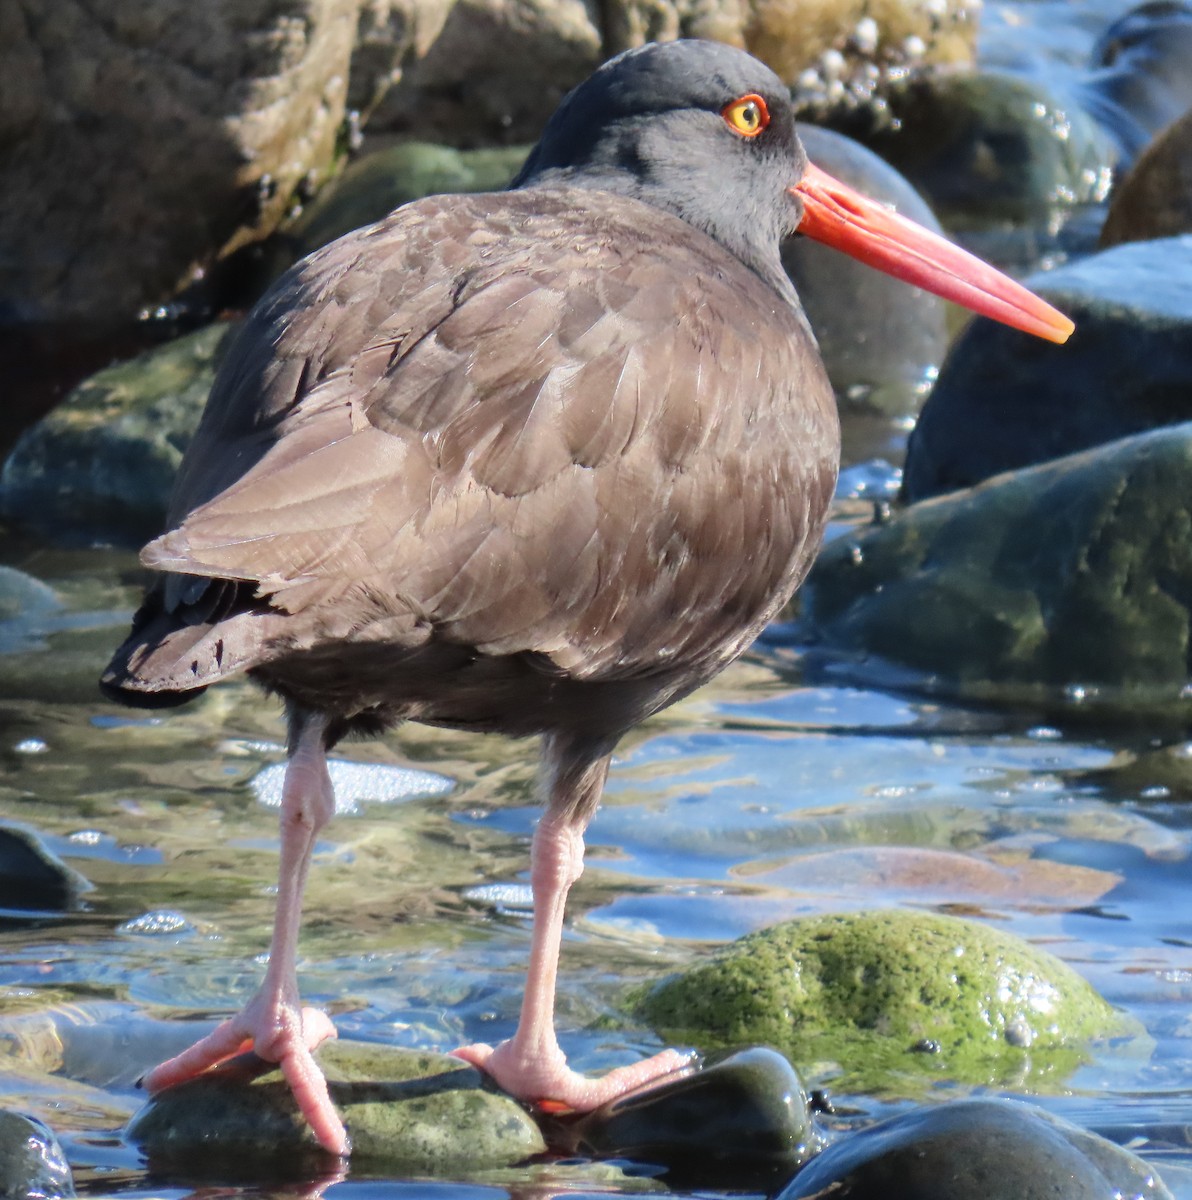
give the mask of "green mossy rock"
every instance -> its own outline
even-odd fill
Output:
[[[353,1143],[352,1164],[394,1172],[431,1175],[513,1165],[543,1151],[545,1147],[536,1123],[515,1100],[484,1085],[481,1073],[449,1056],[370,1044],[339,1041],[323,1045],[317,1056]],[[218,1171],[233,1162],[240,1170],[275,1170],[284,1163],[301,1164],[327,1158],[306,1126],[279,1069],[249,1057],[160,1093],[142,1109],[128,1126],[127,1137],[141,1147],[151,1163]]]
[[[1034,468],[997,477],[976,488],[912,505],[886,524],[871,526],[835,540],[821,555],[802,594],[807,633],[821,646],[909,669],[934,690],[992,700],[1044,702],[1056,696],[1138,710],[1185,707],[1192,638],[1192,514],[1186,485],[1192,468],[1192,423],[1144,434]]]
[[[657,985],[641,999],[638,1014],[667,1038],[705,1046],[763,1042],[784,1051],[796,1064],[827,1060],[843,1065],[848,1087],[879,1091],[895,1084],[899,1073],[928,1074],[968,1084],[1002,1084],[1027,1078],[1036,1087],[1049,1075],[1065,1075],[1085,1059],[1084,1043],[1090,1038],[1127,1031],[1126,1021],[1073,970],[1049,954],[1003,932],[978,923],[929,914],[888,910],[796,919],[744,937],[711,959]]]
[[[174,477],[211,387],[219,351],[230,325],[217,323],[97,373],[75,389],[59,407],[21,437],[0,474],[0,516],[50,533],[57,539],[72,541],[99,539],[128,544],[139,543],[161,531]]]

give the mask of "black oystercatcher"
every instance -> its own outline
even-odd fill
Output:
[[[108,693],[132,704],[180,703],[219,679],[245,672],[286,701],[290,757],[283,797],[277,916],[264,984],[242,1012],[145,1080],[155,1092],[249,1046],[281,1066],[320,1143],[342,1155],[349,1142],[310,1051],[334,1030],[325,1014],[300,1008],[295,959],[303,887],[315,837],[334,809],[324,753],[348,732],[376,732],[407,720],[541,738],[545,806],[530,856],[535,911],[528,979],[519,1027],[510,1041],[458,1051],[519,1097],[588,1109],[685,1061],[672,1050],[592,1081],[568,1069],[551,1015],[565,896],[582,870],[583,833],[597,806],[613,748],[625,730],[704,683],[744,650],[799,584],[819,544],[838,464],[838,424],[831,390],[794,290],[780,266],[779,243],[797,229],[997,318],[1060,341],[1072,325],[1042,301],[957,249],[849,191],[806,163],[782,81],[747,54],[715,43],[679,42],[633,50],[606,64],[564,101],[509,192],[422,199],[319,250],[280,279],[252,313],[229,351],[179,475],[166,532],[141,557],[159,575],[102,681]]]

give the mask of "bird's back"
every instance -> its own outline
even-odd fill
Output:
[[[747,644],[795,588],[817,547],[837,468],[838,431],[832,394],[803,321],[781,296],[715,242],[677,218],[623,197],[569,188],[423,200],[326,247],[282,278],[251,315],[228,355],[180,474],[166,535],[145,549],[144,561],[163,573],[104,679],[110,691],[152,702],[248,669],[282,693],[352,723],[414,718],[523,733],[574,720],[624,728],[706,679]]]

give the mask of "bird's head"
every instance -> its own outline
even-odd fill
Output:
[[[562,101],[513,184],[514,188],[565,184],[621,193],[674,213],[716,240],[797,304],[780,262],[780,242],[796,232],[824,241],[868,264],[990,316],[1052,340],[1065,341],[1073,325],[1043,301],[957,247],[870,200],[810,164],[797,135],[790,92],[769,68],[743,51],[713,41],[683,40],[632,49],[606,62]]]

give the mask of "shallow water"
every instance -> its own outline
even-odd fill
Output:
[[[626,740],[591,835],[590,867],[574,893],[559,1001],[565,1046],[582,1067],[596,1070],[658,1047],[649,1030],[625,1028],[615,1003],[625,984],[659,975],[744,932],[795,914],[889,904],[976,916],[1050,947],[1147,1028],[1151,1040],[1099,1048],[1090,1064],[1038,1097],[1044,1106],[1141,1149],[1181,1197],[1192,1197],[1192,1021],[1192,950],[1186,930],[1192,757],[1137,730],[1121,732],[824,685],[797,686],[799,665],[776,635],[707,689]],[[144,1068],[216,1015],[251,992],[266,943],[277,849],[271,796],[283,733],[275,706],[241,684],[224,685],[190,708],[145,718],[99,701],[93,682],[135,599],[133,560],[121,551],[44,552],[9,543],[3,559],[51,585],[60,604],[37,592],[30,612],[0,625],[0,812],[39,829],[58,853],[96,884],[80,913],[0,924],[0,982],[7,1012],[28,1008],[29,1042],[59,1077],[5,1076],[3,1102],[42,1114],[60,1134],[84,1188],[121,1195],[185,1194],[179,1181],[149,1179],[115,1132],[139,1101],[131,1083]],[[410,727],[386,741],[347,745],[340,757],[375,767],[342,777],[347,804],[323,838],[312,877],[301,975],[306,999],[330,1007],[343,1035],[431,1048],[505,1036],[514,1026],[527,938],[526,848],[534,820],[532,745]],[[446,1196],[537,1190],[624,1191],[642,1183],[575,1164],[463,1188],[433,1187]],[[835,1087],[837,1101],[867,1117],[893,1110],[906,1095],[858,1096]],[[942,1078],[913,1089],[918,1100],[951,1098],[965,1090]],[[36,1013],[56,1009],[58,1034],[36,1036]],[[814,1084],[833,1084],[822,1065],[800,1064]],[[364,1193],[373,1185],[347,1180],[335,1193]]]

